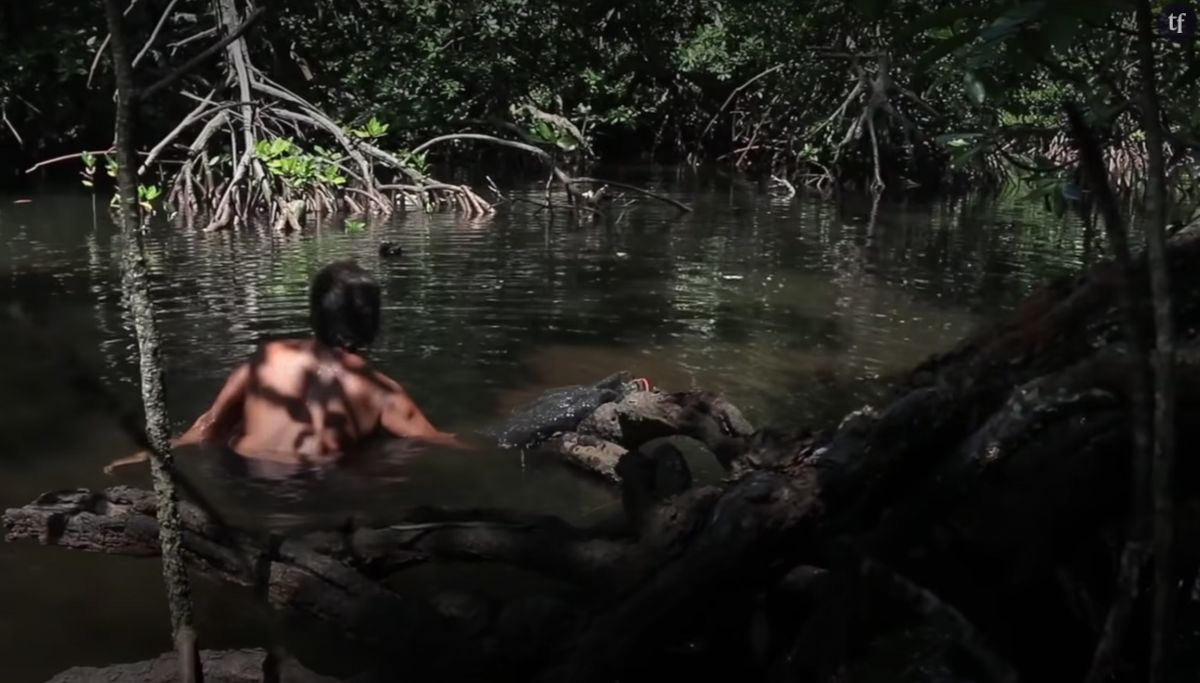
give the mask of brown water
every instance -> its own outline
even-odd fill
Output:
[[[150,245],[153,288],[163,335],[172,424],[180,430],[210,402],[229,369],[265,338],[305,332],[306,285],[314,271],[336,257],[355,256],[379,278],[385,290],[385,327],[371,358],[403,382],[437,425],[453,432],[487,427],[546,388],[595,380],[622,368],[650,377],[666,389],[706,388],[723,392],[755,422],[798,425],[826,421],[870,398],[888,376],[947,346],[1051,276],[1077,271],[1095,248],[1076,218],[1055,219],[1034,206],[960,200],[924,206],[881,205],[872,221],[869,202],[782,201],[717,182],[678,185],[676,195],[697,209],[684,217],[656,205],[630,208],[615,226],[574,227],[516,203],[489,220],[470,222],[448,215],[407,214],[354,232],[334,221],[302,236],[203,234],[157,225]],[[390,453],[317,476],[278,482],[224,467],[210,453],[181,453],[182,466],[241,524],[284,526],[361,512],[381,513],[415,503],[523,508],[588,521],[616,510],[610,493],[566,469],[511,453]],[[0,543],[0,681],[40,681],[68,666],[138,660],[169,650],[168,623],[157,562]],[[119,305],[116,231],[104,214],[95,218],[87,196],[38,196],[28,205],[0,199],[0,304],[17,304],[80,353],[123,398],[137,406],[132,337]],[[6,321],[0,323],[0,507],[21,505],[46,490],[110,485],[100,466],[134,447],[108,419],[87,409],[66,387],[60,352]],[[197,597],[198,622],[206,647],[257,645],[259,625],[244,593],[202,582]],[[404,256],[381,260],[376,245],[384,239],[403,244]],[[117,480],[144,486],[147,476],[135,469]]]

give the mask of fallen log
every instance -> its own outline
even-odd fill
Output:
[[[267,653],[259,649],[207,651],[199,652],[206,683],[338,683],[337,679],[316,674],[290,659],[280,662],[271,661]],[[170,653],[148,661],[99,667],[73,667],[51,678],[47,683],[177,683],[179,670],[177,655]]]
[[[622,480],[616,466],[623,456],[654,440],[666,437],[690,437],[703,445],[726,467],[743,451],[754,430],[738,409],[721,396],[708,392],[664,392],[651,388],[649,380],[633,378],[628,372],[617,372],[594,384],[557,388],[544,392],[529,405],[517,411],[500,426],[482,431],[502,448],[533,450],[559,458],[566,463],[596,475],[611,484],[619,485]]]

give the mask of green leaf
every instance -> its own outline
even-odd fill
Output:
[[[347,218],[345,222],[346,229],[350,232],[358,232],[363,230],[366,226],[366,221],[361,219]]]
[[[81,181],[84,186],[90,188],[94,187],[94,185],[92,181],[87,179],[85,179]]]
[[[390,125],[381,122],[374,116],[372,116],[367,123],[366,130],[367,135],[372,138],[377,138],[385,136]]]
[[[533,131],[536,138],[548,143],[552,143],[556,141],[556,136],[553,130],[547,122],[539,120],[534,124]]]

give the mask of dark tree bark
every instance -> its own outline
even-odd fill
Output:
[[[1113,248],[1115,261],[1120,264],[1121,283],[1119,287],[1125,332],[1134,361],[1130,374],[1133,443],[1132,462],[1130,523],[1119,566],[1118,592],[1111,606],[1092,659],[1087,683],[1100,683],[1107,679],[1122,643],[1131,612],[1137,597],[1141,569],[1147,556],[1154,399],[1151,392],[1150,357],[1143,321],[1143,301],[1128,241],[1128,231],[1110,184],[1099,143],[1078,109],[1069,103],[1066,112],[1079,150],[1082,167],[1101,212],[1107,237]]]
[[[1166,178],[1163,148],[1164,138],[1157,88],[1157,74],[1154,51],[1153,15],[1149,0],[1138,0],[1136,13],[1138,64],[1142,83],[1141,102],[1141,118],[1146,140],[1148,165],[1146,235],[1150,267],[1150,279],[1156,335],[1153,362],[1155,383],[1154,440],[1152,475],[1154,583],[1151,667],[1149,680],[1156,683],[1167,679],[1171,624],[1173,617],[1175,587],[1174,568],[1174,517],[1175,425],[1175,387],[1171,372],[1174,364],[1175,338],[1169,275],[1166,263],[1165,209],[1166,205]]]

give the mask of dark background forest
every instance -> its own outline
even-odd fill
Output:
[[[574,122],[588,157],[605,161],[716,162],[761,175],[782,174],[799,181],[824,175],[861,181],[872,173],[870,137],[852,125],[868,107],[877,126],[883,179],[891,190],[945,187],[947,182],[994,183],[1023,177],[1052,199],[1070,175],[1061,103],[1067,99],[1082,101],[1113,152],[1119,182],[1144,178],[1143,137],[1133,105],[1139,87],[1131,15],[1120,0],[1009,3],[996,0],[815,2],[692,0],[618,3],[556,0],[321,2],[263,3],[265,13],[247,33],[248,50],[257,67],[347,126],[363,126],[372,116],[388,126],[387,147],[397,152],[440,134],[469,130],[492,133],[514,122],[518,108],[531,106]],[[105,37],[102,4],[52,1],[33,6],[9,0],[0,6],[0,106],[6,118],[0,130],[0,172],[6,185],[23,180],[23,170],[38,160],[85,149],[106,149],[112,138],[112,69],[98,51]],[[155,36],[136,66],[148,82],[215,41],[214,4],[192,0],[139,0],[125,12],[131,36]],[[1162,105],[1173,143],[1169,170],[1195,171],[1198,118],[1196,47],[1158,40]],[[142,146],[158,139],[193,105],[185,97],[164,93],[144,105],[136,136]],[[438,147],[433,160],[475,161],[506,150]],[[221,60],[213,59],[180,86],[201,95],[204,83],[220,81]]]

